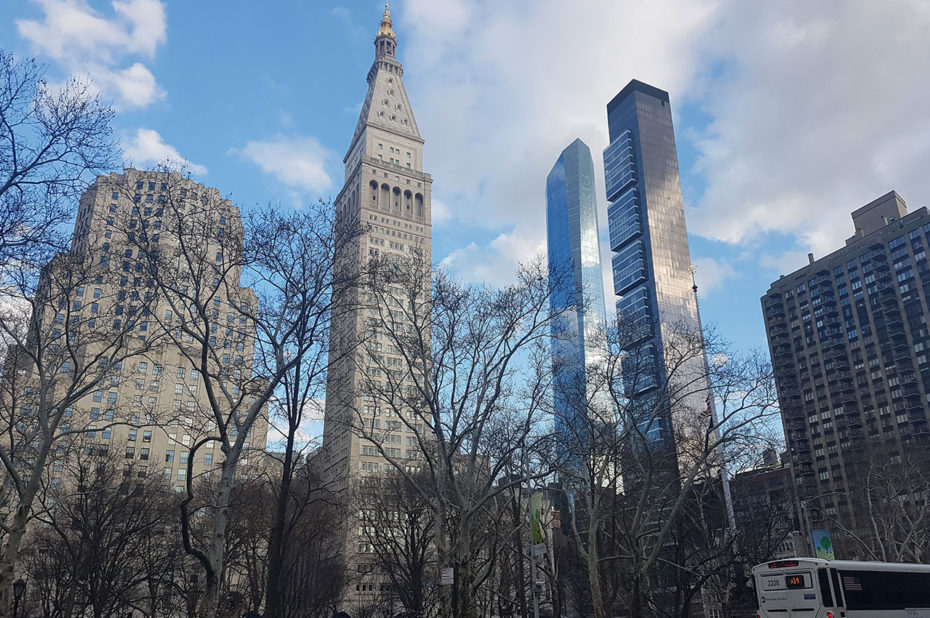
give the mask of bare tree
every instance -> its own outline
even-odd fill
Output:
[[[270,207],[247,219],[248,228],[243,228],[237,209],[214,190],[202,190],[194,197],[192,183],[176,173],[162,172],[164,200],[161,234],[135,237],[158,289],[162,309],[156,317],[169,338],[202,377],[203,391],[198,415],[201,421],[190,449],[187,479],[187,497],[181,504],[182,536],[186,550],[203,566],[205,589],[200,610],[202,616],[215,617],[220,599],[231,492],[242,460],[246,460],[254,435],[265,436],[266,407],[288,375],[312,365],[325,370],[325,364],[316,358],[321,352],[329,317],[336,247],[354,232],[332,225],[331,205],[322,203],[288,215]],[[211,530],[200,544],[191,534],[191,505],[196,501],[194,462],[199,450],[215,444],[223,455],[217,480],[208,501]],[[281,543],[275,532],[274,551],[278,553]],[[278,577],[269,572],[269,583]]]
[[[376,568],[385,574],[391,585],[390,600],[396,601],[411,618],[428,618],[438,609],[436,559],[434,545],[438,524],[432,502],[414,485],[414,481],[397,475],[367,479],[364,487],[360,488],[357,508],[360,526],[363,532],[362,541],[368,544],[375,559]],[[421,488],[429,485],[422,483]]]
[[[855,511],[858,526],[853,527],[843,515],[831,515],[818,499],[808,500],[808,508],[814,510],[814,516],[827,522],[842,533],[847,543],[851,544],[856,554],[871,560],[891,562],[926,562],[930,557],[930,476],[926,459],[918,454],[891,455],[888,450],[876,449],[868,459],[859,462],[856,473],[859,480],[849,497],[851,506]]]
[[[769,366],[754,355],[743,359],[724,354],[711,336],[679,326],[665,330],[663,359],[648,345],[630,345],[641,339],[630,324],[621,323],[603,335],[603,360],[587,368],[584,385],[559,384],[559,388],[572,388],[560,400],[571,403],[563,426],[571,433],[563,476],[578,500],[580,516],[574,520],[577,548],[586,565],[594,615],[600,618],[610,615],[612,604],[623,597],[631,616],[639,616],[645,606],[654,609],[664,601],[649,591],[669,590],[676,579],[694,571],[693,564],[680,564],[668,549],[677,530],[712,529],[700,523],[706,512],[695,506],[696,488],[720,481],[721,470],[740,448],[752,447],[764,432],[766,418],[777,413]],[[606,573],[622,575],[612,584]],[[705,355],[717,361],[704,363]]]
[[[353,400],[343,404],[356,411],[353,429],[390,464],[392,471],[409,481],[432,507],[437,521],[436,546],[439,565],[453,568],[455,582],[444,601],[443,614],[458,617],[476,616],[480,603],[491,604],[482,590],[494,571],[494,545],[499,537],[487,534],[498,512],[494,507],[495,498],[519,482],[545,475],[549,470],[525,465],[551,446],[548,435],[540,429],[542,407],[548,395],[546,366],[547,340],[551,318],[546,268],[540,259],[519,269],[514,283],[501,289],[461,285],[416,257],[391,256],[371,261],[365,290],[369,295],[367,340],[381,344],[360,357],[366,377],[360,386],[367,402],[381,411],[375,422]],[[400,450],[386,436],[403,428],[408,443]],[[497,482],[506,470],[519,469],[521,473],[504,485]]]
[[[49,466],[54,458],[66,457],[71,440],[93,432],[108,436],[114,426],[133,422],[130,412],[108,386],[119,383],[121,368],[144,356],[158,338],[138,331],[138,318],[122,314],[123,303],[110,285],[111,273],[90,254],[72,253],[60,255],[44,268],[37,282],[29,272],[7,272],[6,286],[0,289],[0,334],[9,342],[0,379],[0,460],[6,475],[0,493],[10,508],[1,524],[5,542],[0,557],[0,589],[7,592],[13,578],[21,541],[43,490],[49,481]],[[141,298],[137,306],[144,309],[154,300]]]
[[[273,516],[267,545],[268,563],[265,615],[271,618],[283,616],[282,572],[289,536],[294,530],[291,486],[300,463],[310,445],[300,434],[306,419],[318,412],[325,395],[326,380],[330,366],[338,360],[328,346],[335,288],[345,294],[357,286],[357,272],[344,267],[336,258],[337,249],[356,243],[363,229],[354,223],[337,224],[328,205],[321,203],[289,215],[282,215],[273,210],[261,212],[250,219],[249,253],[256,266],[256,287],[264,300],[262,318],[271,327],[273,319],[294,322],[294,327],[289,335],[266,347],[258,358],[262,372],[272,376],[281,362],[277,355],[284,353],[290,363],[280,377],[280,386],[270,408],[270,421],[283,435],[283,451],[275,455],[277,474]],[[340,352],[347,354],[353,350],[347,345]],[[341,310],[348,309],[343,302]]]
[[[27,264],[38,268],[65,245],[59,225],[73,218],[74,204],[91,178],[114,165],[115,151],[110,124],[114,112],[99,100],[90,84],[72,80],[61,87],[51,87],[44,82],[44,68],[33,59],[17,60],[12,53],[0,50],[0,271],[13,267],[19,269]]]
[[[124,469],[117,453],[100,450],[100,444],[88,436],[79,452],[63,462],[62,481],[50,490],[51,505],[41,517],[44,526],[36,530],[28,561],[36,566],[32,583],[44,588],[61,616],[88,615],[100,618],[137,609],[156,616],[150,587],[151,563],[170,563],[179,556],[176,548],[175,503],[178,499],[168,493],[162,480],[153,476],[140,476],[132,468]],[[58,557],[53,569],[48,568],[48,556]]]
[[[3,548],[0,557],[0,613],[9,611],[20,542],[38,491],[51,445],[57,440],[63,415],[103,374],[93,362],[104,357],[119,362],[125,348],[120,328],[113,335],[114,344],[88,341],[90,334],[53,342],[49,332],[62,333],[63,325],[52,326],[60,313],[71,319],[78,289],[91,283],[84,261],[61,258],[47,267],[46,262],[65,245],[58,226],[73,217],[73,203],[93,175],[111,166],[114,152],[110,124],[113,112],[97,99],[88,85],[72,81],[59,88],[49,88],[42,79],[43,69],[33,60],[16,60],[9,52],[0,52],[0,295],[0,343],[4,349],[2,411],[4,439],[0,445],[0,458],[4,467],[3,502],[11,507],[3,522]],[[94,349],[87,361],[78,363],[77,343]],[[47,274],[40,294],[40,270],[44,267]],[[55,376],[69,370],[59,382]],[[101,347],[109,349],[92,358]],[[71,386],[52,386],[63,381]],[[68,304],[63,312],[58,305]]]
[[[322,478],[312,456],[302,458],[295,466],[288,497],[284,534],[285,542],[281,559],[279,613],[286,618],[330,618],[342,596],[346,581],[346,569],[343,546],[338,533],[342,522],[350,517],[348,505]],[[274,494],[277,479],[272,475],[269,494]]]

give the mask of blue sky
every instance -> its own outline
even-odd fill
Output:
[[[671,92],[692,253],[701,290],[703,318],[740,349],[765,346],[759,299],[772,280],[805,264],[808,250],[820,256],[840,247],[852,231],[849,212],[894,187],[913,209],[927,204],[930,186],[930,4],[919,0],[746,2],[742,0],[640,1],[470,0],[401,0],[391,5],[405,82],[425,144],[425,169],[433,175],[434,257],[466,280],[502,283],[517,262],[545,249],[545,177],[564,146],[579,136],[591,147],[598,169],[607,138],[605,103],[633,77]],[[220,189],[244,209],[274,201],[287,208],[339,192],[343,160],[366,89],[365,76],[373,58],[372,42],[384,6],[379,2],[244,1],[206,2],[142,0],[6,0],[0,26],[1,47],[46,61],[51,82],[75,74],[88,77],[119,110],[116,125],[127,164],[150,166],[167,158],[185,162],[197,180]],[[602,170],[597,171],[602,227],[606,218]]]

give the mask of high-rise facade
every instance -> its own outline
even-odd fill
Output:
[[[98,177],[81,198],[69,254],[59,256],[43,271],[48,283],[39,289],[70,300],[58,303],[58,314],[35,316],[50,329],[48,349],[59,350],[58,341],[68,340],[75,348],[69,371],[61,370],[60,389],[74,388],[76,369],[92,363],[102,367],[97,386],[67,410],[59,429],[63,433],[73,432],[86,443],[86,452],[113,457],[122,464],[124,476],[160,475],[173,490],[184,491],[189,474],[196,478],[210,475],[223,464],[224,456],[215,441],[201,439],[216,434],[217,426],[203,381],[227,374],[231,390],[251,379],[255,338],[254,325],[241,318],[243,305],[254,308],[258,302],[252,289],[240,286],[241,267],[233,263],[230,247],[241,247],[244,234],[238,208],[222,197],[217,189],[205,187],[176,173],[131,170]],[[210,345],[216,356],[207,376],[190,347],[197,344],[181,327],[198,328],[196,313],[184,300],[196,296],[195,290],[212,295],[209,306],[214,316],[229,316],[227,321],[211,319]],[[266,445],[267,422],[260,416],[250,430],[240,464],[259,463]],[[155,283],[147,251],[175,258],[172,270]],[[69,289],[54,293],[61,284],[61,266],[75,264]],[[54,473],[61,469],[57,461],[52,468],[52,485],[60,481]],[[242,406],[256,402],[242,391]],[[190,250],[192,239],[197,243],[196,253]]]
[[[761,300],[788,449],[806,517],[812,526],[832,529],[840,557],[868,556],[860,543],[841,531],[847,529],[866,542],[887,542],[892,539],[871,539],[876,530],[872,525],[876,514],[887,532],[891,513],[877,515],[867,493],[896,480],[887,474],[888,466],[904,471],[911,465],[926,466],[930,461],[930,357],[927,352],[930,347],[930,271],[925,250],[930,242],[930,214],[925,207],[908,214],[904,201],[893,191],[852,212],[855,233],[842,248],[799,269],[775,281]],[[904,488],[893,502],[905,509],[909,488]]]
[[[667,398],[670,378],[686,381],[705,372],[702,355],[693,354],[684,367],[677,363],[677,376],[669,376],[666,368],[670,339],[685,333],[698,334],[701,328],[694,286],[670,105],[668,93],[633,79],[607,106],[610,144],[604,151],[605,184],[608,202],[608,220],[614,288],[619,323],[627,349],[635,351],[624,364],[624,379],[629,396],[646,401],[657,402]],[[673,441],[673,413],[659,416],[642,428],[648,440]],[[705,395],[692,385],[693,395],[677,399],[679,410],[701,413],[706,408]]]
[[[555,385],[556,431],[569,440],[572,436],[570,425],[576,414],[583,413],[584,403],[588,398],[585,367],[603,357],[604,344],[602,331],[606,324],[604,297],[599,250],[597,211],[593,160],[588,146],[579,138],[564,149],[547,177],[546,190],[547,249],[552,311],[562,316],[553,326],[552,349]],[[577,397],[581,400],[573,404],[572,397]]]
[[[335,201],[337,225],[357,222],[366,228],[359,240],[339,249],[338,263],[348,272],[363,273],[371,260],[394,260],[398,263],[430,263],[431,229],[431,176],[423,171],[423,139],[420,135],[402,79],[403,69],[395,54],[397,43],[389,11],[386,7],[374,42],[375,60],[367,76],[368,90],[345,159],[345,183]],[[331,368],[328,375],[322,453],[324,477],[335,487],[346,491],[357,485],[360,478],[385,476],[393,465],[385,460],[385,453],[395,461],[415,458],[420,453],[409,448],[417,443],[409,425],[390,415],[394,402],[384,402],[366,392],[366,387],[378,382],[384,371],[401,364],[400,351],[388,344],[383,329],[385,316],[398,315],[389,295],[377,295],[359,285],[336,288],[330,340]],[[365,575],[370,549],[363,537],[352,536],[358,526],[347,526],[350,570],[360,574],[351,595],[376,592],[380,586],[377,574]],[[421,283],[427,290],[430,283],[428,267]]]

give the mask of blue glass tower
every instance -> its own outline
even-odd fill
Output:
[[[667,344],[675,332],[701,332],[694,287],[674,133],[668,93],[633,79],[607,106],[610,144],[604,151],[605,184],[608,202],[608,219],[614,288],[618,320],[628,353],[623,366],[625,388],[629,397],[643,402],[643,409],[652,409],[667,398],[668,377],[666,369]],[[672,441],[672,413],[660,415],[642,427],[648,440]],[[686,407],[699,411],[706,407],[700,394]],[[696,366],[683,371],[696,376],[702,374],[702,367]],[[694,358],[696,364],[704,359]]]
[[[587,393],[585,367],[603,357],[602,344],[597,341],[605,322],[605,305],[600,263],[593,160],[588,146],[579,138],[564,149],[547,178],[547,229],[551,300],[553,312],[562,312],[562,318],[553,325],[552,347],[555,385],[556,431],[569,439],[574,432],[569,426],[578,413],[583,411]]]

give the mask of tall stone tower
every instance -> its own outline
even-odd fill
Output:
[[[335,202],[337,224],[359,222],[367,229],[357,242],[341,248],[340,265],[360,273],[369,259],[393,255],[420,258],[429,263],[431,242],[430,175],[422,171],[423,140],[420,135],[402,79],[404,69],[395,56],[397,42],[387,5],[375,41],[375,60],[367,76],[368,90],[345,160],[345,183]],[[325,478],[339,487],[348,487],[353,479],[384,473],[389,465],[369,440],[361,438],[356,430],[361,425],[380,428],[381,443],[393,458],[405,458],[407,452],[402,447],[410,444],[405,427],[382,414],[378,406],[366,401],[363,387],[372,350],[377,349],[381,359],[390,365],[392,360],[390,346],[382,346],[375,316],[391,310],[371,306],[371,295],[357,288],[336,289],[330,344],[331,369],[328,378],[323,443],[323,469]]]

